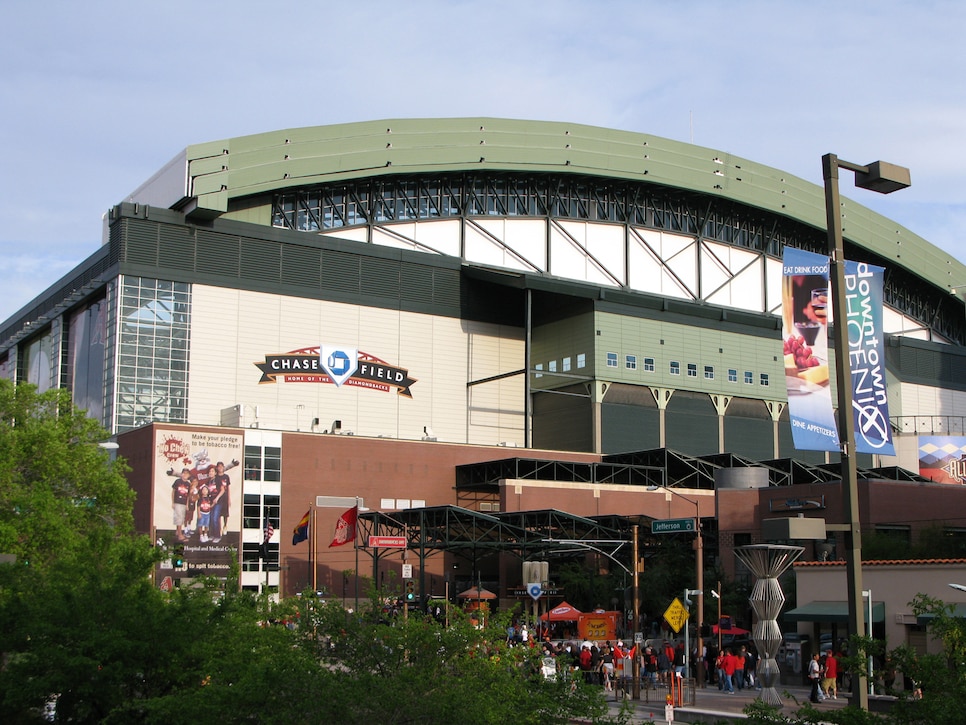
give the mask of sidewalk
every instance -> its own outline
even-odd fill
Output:
[[[761,692],[747,688],[732,695],[718,690],[716,686],[696,689],[694,705],[675,707],[673,712],[674,722],[697,723],[703,722],[714,723],[722,721],[740,721],[746,719],[742,709],[756,699]],[[621,712],[622,705],[626,702],[631,709],[630,723],[667,723],[665,716],[664,689],[649,691],[650,702],[645,702],[645,694],[642,690],[640,701],[616,698],[614,693],[606,693],[610,717],[616,719]],[[777,691],[784,704],[782,711],[787,714],[795,711],[808,701],[810,689],[807,685],[778,685]],[[819,711],[846,707],[850,702],[847,693],[834,700],[825,700],[813,705]]]

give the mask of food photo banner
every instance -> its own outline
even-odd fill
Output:
[[[782,296],[783,346],[785,377],[794,445],[800,450],[840,451],[829,380],[828,340],[829,262],[828,257],[797,249],[786,247],[784,251]]]

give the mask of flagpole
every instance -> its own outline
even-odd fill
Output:
[[[317,515],[317,511],[315,507],[310,504],[310,508],[312,513],[310,528],[310,563],[312,570],[312,585],[313,595],[317,590],[317,535],[316,531]]]
[[[269,588],[269,574],[268,551],[269,541],[267,536],[263,536],[264,539],[262,547],[262,555],[263,553],[262,563],[265,570],[265,580],[264,591],[267,592]],[[266,518],[265,527],[265,534],[268,534],[269,519]]]
[[[355,553],[355,611],[358,612],[359,608],[359,565],[358,534],[359,528],[358,521],[358,517],[360,506],[360,500],[358,496],[356,498],[356,520],[354,532],[354,539],[353,541]]]

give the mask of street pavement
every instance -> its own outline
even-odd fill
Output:
[[[743,709],[761,694],[753,688],[747,688],[732,695],[719,690],[714,686],[695,690],[695,704],[673,708],[673,722],[685,722],[689,723],[704,722],[739,721],[745,719]],[[629,723],[649,723],[662,724],[670,722],[665,717],[665,706],[666,690],[659,688],[655,690],[641,691],[641,700],[635,701],[629,695],[626,700],[617,693],[606,693],[610,717],[616,719],[621,712],[622,705],[626,702],[631,709]],[[782,713],[792,714],[808,701],[810,689],[807,685],[779,685],[776,689],[783,702]],[[836,700],[827,699],[814,705],[819,711],[846,707],[849,703],[848,695],[840,694]]]

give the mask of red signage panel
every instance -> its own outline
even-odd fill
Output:
[[[368,546],[375,548],[381,547],[384,548],[406,548],[407,543],[405,536],[370,536],[368,539]]]

